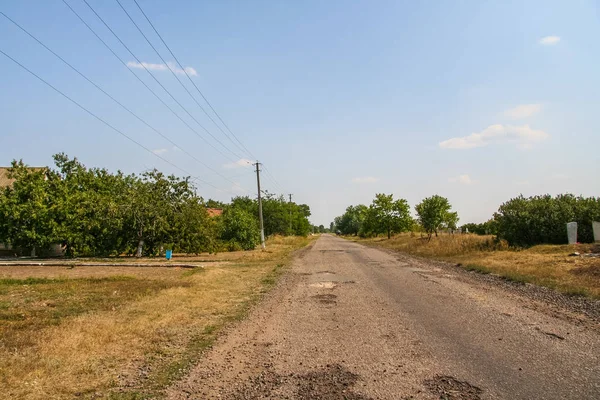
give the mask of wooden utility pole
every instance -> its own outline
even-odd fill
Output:
[[[289,208],[290,226],[290,233],[291,235],[293,231],[292,220],[292,194],[289,194]]]
[[[257,182],[258,193],[258,197],[259,215],[260,227],[261,245],[264,250],[266,246],[265,241],[264,231],[263,218],[262,203],[260,183],[260,168],[259,168],[261,164],[257,161],[254,165],[256,166]]]

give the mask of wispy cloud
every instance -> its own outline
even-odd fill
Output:
[[[360,184],[367,183],[374,183],[379,181],[381,179],[379,178],[374,177],[370,176],[366,176],[368,177],[356,177],[351,180],[354,183]]]
[[[516,126],[497,124],[486,128],[481,132],[462,137],[458,137],[439,142],[439,147],[450,149],[469,149],[481,147],[496,143],[515,143],[518,148],[525,149],[532,147],[533,144],[546,140],[549,136],[545,131],[531,129],[529,125]]]
[[[558,36],[550,35],[552,36],[547,36],[540,39],[539,42],[541,44],[547,46],[555,45],[556,44],[562,39]]]
[[[529,117],[541,111],[543,105],[539,104],[523,104],[515,107],[504,112],[504,116],[514,119],[520,119]]]
[[[169,150],[165,148],[161,148],[159,149],[152,150],[153,153],[158,155],[166,153]]]
[[[247,159],[243,158],[235,162],[225,164],[222,166],[226,169],[233,169],[245,167],[252,165],[252,161],[251,161]]]
[[[185,74],[186,71],[189,76],[197,76],[197,72],[194,68],[190,67],[184,67],[184,69],[179,68],[176,64],[172,62],[168,62],[167,64],[158,64],[142,62],[140,63],[131,61],[127,63],[128,68],[142,69],[146,69],[154,71],[168,71],[169,69],[178,74]]]
[[[467,174],[463,174],[458,176],[449,178],[448,181],[451,183],[457,183],[465,185],[470,185],[476,182]]]

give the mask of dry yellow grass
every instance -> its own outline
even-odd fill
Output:
[[[461,264],[465,268],[485,273],[493,273],[514,281],[527,282],[550,287],[568,294],[577,294],[600,298],[600,258],[571,257],[570,254],[576,251],[583,254],[592,250],[593,245],[541,245],[521,250],[509,249],[505,243],[495,243],[492,236],[462,235],[450,235],[446,234],[434,237],[430,241],[417,235],[404,234],[396,236],[389,240],[382,238],[359,239],[361,238],[351,238],[365,244],[391,249],[422,257],[437,259]]]
[[[21,281],[11,278],[0,281],[0,399],[61,399],[98,397],[121,399],[145,398],[157,393],[188,366],[213,339],[220,326],[243,315],[251,303],[274,282],[274,277],[293,250],[307,245],[312,239],[279,237],[269,240],[268,250],[199,257],[208,260],[211,256],[215,260],[228,258],[233,261],[207,264],[205,268],[189,269],[139,268],[130,274],[121,267],[115,267],[115,275],[130,275],[110,278],[108,268],[89,267],[89,276],[85,276],[85,267],[77,267],[60,275],[57,271],[28,267],[13,267],[21,270],[13,275],[23,278],[26,269],[32,279]],[[68,277],[67,273],[78,270],[78,276]],[[2,274],[7,277],[7,267],[2,267]]]

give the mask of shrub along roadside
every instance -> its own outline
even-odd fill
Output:
[[[138,175],[126,175],[121,172],[112,173],[105,169],[87,168],[75,158],[71,159],[64,154],[56,154],[54,158],[56,168],[29,168],[21,161],[13,161],[8,177],[15,180],[10,187],[0,188],[0,243],[8,244],[23,255],[29,255],[32,251],[40,255],[53,244],[62,244],[67,256],[114,256],[124,254],[141,256],[159,255],[166,247],[178,252],[193,254],[242,249],[251,250],[258,244],[258,202],[248,197],[236,197],[228,204],[212,200],[206,201],[197,194],[192,179],[165,175],[155,169]],[[308,205],[286,202],[283,197],[267,193],[263,203],[266,235],[307,235],[311,228],[308,218],[311,214]],[[224,216],[210,217],[207,212],[208,205],[224,209]]]
[[[567,244],[566,223],[574,221],[578,223],[578,241],[582,243],[593,243],[592,221],[600,221],[600,198],[591,197],[587,198],[581,196],[577,197],[570,194],[563,194],[553,197],[549,195],[535,196],[527,198],[520,196],[503,203],[494,215],[494,221],[499,238],[507,240],[511,246],[530,246],[538,244]]]

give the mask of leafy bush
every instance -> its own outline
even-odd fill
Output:
[[[238,249],[238,247],[244,250],[253,250],[260,242],[260,234],[257,219],[251,214],[242,208],[234,207],[227,207],[222,216],[222,231],[221,238],[229,243],[229,249]]]
[[[497,234],[499,238],[507,240],[511,246],[529,246],[539,244],[566,244],[567,240],[566,223],[574,221],[578,223],[578,242],[593,243],[592,221],[600,219],[600,198],[585,198],[581,196],[577,197],[570,194],[563,194],[555,197],[549,195],[535,196],[527,198],[520,196],[503,203],[494,215],[494,222],[497,228]]]
[[[5,243],[24,254],[34,250],[39,254],[54,244],[62,244],[67,256],[98,255],[106,256],[123,254],[156,255],[166,248],[187,253],[213,252],[223,250],[253,249],[258,243],[258,202],[248,197],[235,197],[230,206],[215,200],[205,201],[198,196],[190,178],[181,178],[154,170],[137,175],[125,175],[120,172],[114,173],[98,168],[88,168],[75,158],[70,158],[64,154],[56,154],[54,158],[56,168],[29,168],[21,161],[13,161],[8,176],[16,181],[8,187],[0,188],[0,243]],[[311,214],[309,206],[286,201],[284,197],[266,193],[263,203],[266,235],[307,235],[312,228],[308,218]],[[220,217],[208,216],[207,207],[226,208],[225,216]]]

